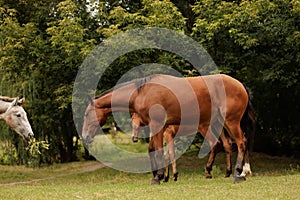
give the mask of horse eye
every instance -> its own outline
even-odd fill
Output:
[[[16,114],[17,117],[21,117],[21,114],[17,113],[19,114]]]

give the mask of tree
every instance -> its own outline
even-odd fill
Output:
[[[31,19],[27,17],[27,24],[20,24],[18,17],[21,13],[13,9],[7,9],[7,4],[1,7],[1,16],[3,16],[0,23],[1,33],[0,37],[2,42],[1,47],[1,73],[4,81],[8,82],[15,89],[10,95],[14,96],[21,93],[25,96],[27,100],[26,107],[35,133],[35,137],[45,140],[50,143],[49,162],[58,161],[68,161],[76,159],[75,155],[77,142],[73,143],[73,137],[78,139],[78,135],[74,127],[71,108],[72,94],[72,87],[78,68],[86,55],[94,46],[95,40],[91,39],[87,36],[87,29],[80,24],[82,21],[77,14],[78,8],[76,4],[71,1],[66,1],[49,10],[54,10],[45,21],[50,22],[45,24],[35,18]],[[10,6],[18,8],[17,3]]]
[[[274,152],[290,153],[290,150],[282,149],[284,146],[292,148],[295,142],[299,140],[299,128],[297,124],[294,120],[296,115],[295,111],[299,108],[295,102],[299,97],[295,89],[299,87],[299,53],[299,12],[295,12],[300,6],[294,1],[281,0],[273,1],[266,0],[250,1],[212,1],[204,0],[198,2],[193,9],[197,16],[193,34],[208,50],[220,68],[222,72],[228,73],[244,82],[253,91],[253,98],[258,114],[260,127],[259,134],[267,135],[269,139],[275,142],[278,149],[270,150]],[[280,144],[284,141],[285,145]],[[281,134],[284,129],[284,135]]]

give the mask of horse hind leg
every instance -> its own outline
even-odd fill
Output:
[[[246,180],[245,176],[242,175],[242,169],[244,161],[244,158],[247,148],[246,144],[247,142],[246,138],[244,136],[240,126],[239,127],[239,123],[225,123],[225,126],[226,130],[231,137],[232,138],[234,139],[237,145],[238,149],[238,153],[235,167],[234,174],[233,183],[238,182]]]
[[[231,177],[230,176],[232,173],[232,166],[231,159],[232,143],[231,138],[227,135],[225,135],[226,130],[224,129],[223,130],[221,136],[220,134],[221,141],[222,139],[224,149],[226,156],[226,171],[225,178]]]
[[[238,148],[238,153],[236,163],[234,174],[234,182],[239,182],[247,179],[242,174],[242,167],[244,162],[244,158],[246,150],[246,140],[244,136],[242,136],[236,139],[236,143]]]
[[[244,177],[248,175],[248,174],[251,175],[252,175],[251,166],[250,168],[250,163],[245,163],[243,167],[243,172],[242,170],[241,176],[245,176]]]
[[[247,174],[252,175],[252,173],[249,160],[249,151],[247,148],[246,151],[244,158],[244,163],[243,170],[241,174],[241,176],[246,176],[249,175]]]
[[[236,163],[236,165],[234,173],[234,178],[233,183],[238,182],[246,180],[246,172],[243,173],[243,168],[245,167],[242,167],[244,162],[243,159],[243,155],[241,154],[244,154],[244,145],[242,144],[238,144],[238,155]],[[248,166],[247,164],[246,166]]]

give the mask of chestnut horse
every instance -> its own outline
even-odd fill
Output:
[[[166,141],[165,164],[167,165],[165,170],[164,178],[164,182],[167,182],[169,179],[169,166],[168,164],[171,162],[173,174],[173,181],[177,181],[178,177],[178,173],[176,161],[175,156],[174,139],[179,128],[180,127],[175,125],[171,125],[166,128],[164,133],[164,137]],[[226,172],[225,177],[229,177],[230,176],[232,172],[231,155],[231,138],[229,137],[222,131],[220,137],[223,143],[223,145],[226,155]],[[138,142],[139,135],[141,128],[146,125],[144,125],[141,120],[136,113],[132,113],[132,141],[134,142]],[[212,178],[211,172],[212,168],[217,152],[218,144],[220,143],[217,143],[211,150],[209,158],[206,167],[206,173],[205,171],[206,178]],[[203,133],[202,136],[205,137],[205,133]],[[248,173],[250,172],[246,172],[244,173]]]
[[[186,132],[195,132],[197,129],[206,134],[206,138],[211,150],[218,141],[212,130],[215,128],[221,130],[224,128],[229,135],[237,143],[238,152],[234,175],[234,182],[246,180],[242,173],[243,165],[249,165],[249,160],[247,144],[247,140],[242,131],[240,123],[244,115],[248,116],[247,110],[250,104],[248,94],[244,86],[240,82],[233,78],[224,74],[184,78],[160,74],[130,81],[116,86],[97,97],[90,102],[85,111],[82,132],[82,138],[84,143],[90,143],[97,132],[105,123],[109,114],[116,111],[137,113],[142,120],[144,124],[149,124],[152,134],[149,145],[148,150],[153,175],[152,184],[159,184],[164,175],[163,148],[163,134],[167,126],[172,125],[187,125],[192,127]],[[201,148],[199,155],[201,157],[208,152],[206,148]],[[221,127],[211,127],[216,122],[222,125]]]

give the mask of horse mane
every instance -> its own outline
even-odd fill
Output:
[[[131,84],[135,84],[136,87],[138,92],[140,92],[140,91],[144,85],[154,77],[158,75],[159,74],[153,74],[155,75],[151,75],[146,77],[134,79],[133,80],[122,83],[116,85],[110,89],[107,90],[103,92],[99,95],[98,95],[93,99],[97,99],[107,94],[112,92],[112,91],[128,85]]]
[[[6,97],[8,96],[1,96],[0,94],[0,100],[6,102],[12,102],[17,98]]]

